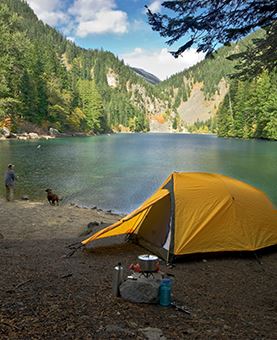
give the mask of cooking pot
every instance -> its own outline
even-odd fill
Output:
[[[146,255],[142,255],[138,256],[138,259],[141,269],[142,272],[156,272],[158,269],[158,257],[154,255],[144,254]]]

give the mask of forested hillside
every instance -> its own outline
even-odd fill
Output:
[[[100,50],[86,50],[76,46],[73,42],[69,41],[58,32],[38,19],[24,0],[1,0],[0,7],[0,126],[7,126],[15,132],[40,130],[47,132],[50,127],[57,129],[62,132],[73,132],[100,133],[111,131],[168,131],[214,132],[229,137],[277,139],[277,83],[276,70],[262,72],[248,80],[231,79],[229,75],[236,72],[235,66],[239,60],[230,60],[225,57],[244,50],[253,37],[261,37],[265,32],[260,31],[232,46],[220,48],[212,57],[206,59],[189,69],[175,75],[166,80],[155,85],[151,84],[111,53]]]
[[[0,96],[0,119],[2,123],[8,120],[14,130],[27,129],[30,122],[46,130],[51,127],[64,131],[102,132],[123,126],[135,131],[148,130],[148,123],[147,114],[162,110],[158,100],[153,101],[154,96],[158,97],[157,92],[154,87],[139,76],[111,53],[97,50],[86,50],[78,47],[73,43],[67,40],[54,29],[38,20],[34,13],[24,1],[16,0],[2,0],[0,4],[0,75],[1,79]],[[152,102],[151,110],[147,110],[147,104]]]
[[[260,30],[246,38],[237,44],[230,46],[221,48],[210,58],[206,59],[189,69],[175,75],[158,85],[161,91],[163,98],[172,98],[171,107],[176,113],[177,120],[187,123],[191,122],[189,114],[191,109],[193,117],[192,124],[186,126],[189,131],[194,132],[213,132],[225,137],[256,138],[277,139],[277,80],[276,69],[269,73],[266,71],[262,72],[255,77],[243,81],[236,79],[236,66],[239,60],[227,57],[245,50],[246,46],[251,45],[253,39],[264,37],[264,31]],[[197,98],[197,102],[193,102],[193,98]],[[204,106],[201,108],[201,99]]]

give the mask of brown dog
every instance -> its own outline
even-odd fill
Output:
[[[59,205],[59,199],[58,195],[54,194],[51,189],[47,189],[45,190],[47,193],[47,197],[48,201],[51,205],[55,205],[55,204]]]

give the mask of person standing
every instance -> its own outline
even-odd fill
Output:
[[[14,169],[14,165],[10,164],[9,163],[8,168],[5,174],[5,181],[6,193],[6,197],[7,201],[13,201],[14,197],[14,194],[16,177]]]

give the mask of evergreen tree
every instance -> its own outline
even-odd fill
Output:
[[[153,13],[148,9],[147,14],[152,29],[159,32],[161,36],[170,38],[167,42],[170,46],[181,39],[185,38],[185,42],[176,52],[172,52],[173,56],[177,57],[196,43],[198,51],[206,52],[209,56],[214,50],[216,45],[221,44],[225,45],[238,40],[250,33],[257,28],[271,26],[276,21],[277,17],[276,1],[272,0],[263,1],[249,0],[231,0],[225,1],[203,0],[197,0],[193,1],[187,0],[172,0],[170,1],[165,1],[161,4],[165,9],[170,11],[171,17],[167,14]],[[266,65],[277,62],[271,59],[263,59],[263,64]],[[267,37],[263,47],[272,45],[272,41]],[[276,28],[273,32],[276,42]],[[274,51],[276,56],[276,50],[272,50]]]
[[[86,130],[94,132],[101,132],[105,131],[106,127],[106,123],[104,114],[104,110],[102,100],[99,93],[93,80],[78,80],[78,88],[80,96],[81,102],[82,111],[84,112],[85,116],[85,126]]]

